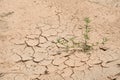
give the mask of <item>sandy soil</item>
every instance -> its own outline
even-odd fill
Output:
[[[0,80],[120,80],[120,0],[0,0]],[[55,43],[60,37],[64,38],[69,39],[76,36],[75,41],[83,41],[83,33],[85,22],[83,21],[85,17],[89,17],[91,21],[90,26],[91,30],[89,34],[90,38],[89,42],[94,43],[99,42],[99,44],[89,51],[90,54],[82,52],[83,51],[73,49],[65,51],[60,47],[61,45]],[[103,38],[107,38],[108,40],[105,45],[101,45]]]

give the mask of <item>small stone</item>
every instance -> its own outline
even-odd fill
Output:
[[[100,46],[99,49],[105,51],[106,51],[110,48],[104,46]]]

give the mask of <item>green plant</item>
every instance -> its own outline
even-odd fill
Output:
[[[64,37],[57,39],[57,41],[53,43],[57,43],[55,44],[60,48],[64,49],[66,51],[73,50],[77,50],[85,52],[85,53],[88,52],[93,49],[93,46],[98,46],[99,44],[99,42],[94,43],[90,43],[89,41],[90,37],[89,34],[90,30],[90,26],[89,23],[91,22],[89,18],[90,17],[86,17],[84,20],[85,24],[84,28],[85,26],[83,33],[84,31],[83,35],[84,37],[84,41],[80,42],[81,41],[76,41],[76,37],[74,36],[70,38],[64,38]],[[100,43],[104,45],[108,40],[107,38],[103,38],[103,41]]]
[[[88,18],[86,18],[84,19],[85,23],[85,30],[83,36],[84,34],[84,42],[79,42],[75,41],[75,38],[77,37],[74,36],[70,38],[67,38],[67,39],[63,37],[56,40],[58,41],[55,42],[59,48],[63,48],[63,49],[67,50],[67,51],[72,49],[73,51],[73,49],[76,50],[80,50],[86,52],[92,49],[92,47],[89,43],[88,45],[89,35],[88,35],[90,31],[90,27],[89,29],[90,25],[89,27],[90,19]]]
[[[108,40],[105,36],[102,41],[103,46]]]
[[[90,30],[89,26],[90,28],[89,23],[91,22],[89,18],[90,17],[87,17],[84,19],[85,23],[85,30],[83,36],[84,34],[84,42],[82,46],[83,51],[86,52],[92,49],[92,46],[88,44],[89,37],[88,33],[89,34]]]
[[[80,48],[80,42],[75,41],[75,37],[67,38],[61,37],[63,38],[56,39],[58,40],[53,42],[57,45],[57,47],[64,49],[64,51],[75,50],[79,48]]]
[[[70,42],[66,39],[64,38],[61,38],[57,39],[56,45],[57,43],[58,47],[64,48],[68,50],[69,49],[68,42]]]

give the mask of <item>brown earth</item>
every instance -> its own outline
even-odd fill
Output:
[[[0,0],[0,80],[120,80],[120,0]],[[61,38],[69,39],[76,36],[75,41],[83,41],[84,39],[83,34],[85,22],[83,21],[85,17],[89,17],[91,21],[90,26],[91,30],[89,34],[90,39],[88,43],[94,43],[98,42],[100,43],[88,52],[91,54],[88,54],[79,50],[72,49],[65,51],[57,46],[62,46],[54,42]],[[101,43],[103,38],[107,38],[109,40],[103,46]]]

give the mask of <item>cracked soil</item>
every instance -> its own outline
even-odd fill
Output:
[[[120,80],[120,0],[0,0],[0,80]],[[94,47],[89,53],[90,54],[85,53],[78,49],[74,49],[72,48],[66,51],[63,45],[57,44],[56,41],[61,37],[65,42],[67,38],[68,39],[75,37],[75,42],[84,41],[83,32],[85,23],[84,20],[85,17],[89,17],[91,21],[90,24],[90,28],[91,30],[89,34],[90,39],[89,40],[90,43],[94,43],[101,42],[104,37],[108,39],[104,46],[100,44]],[[71,45],[71,42],[67,41],[70,43],[67,45]]]

